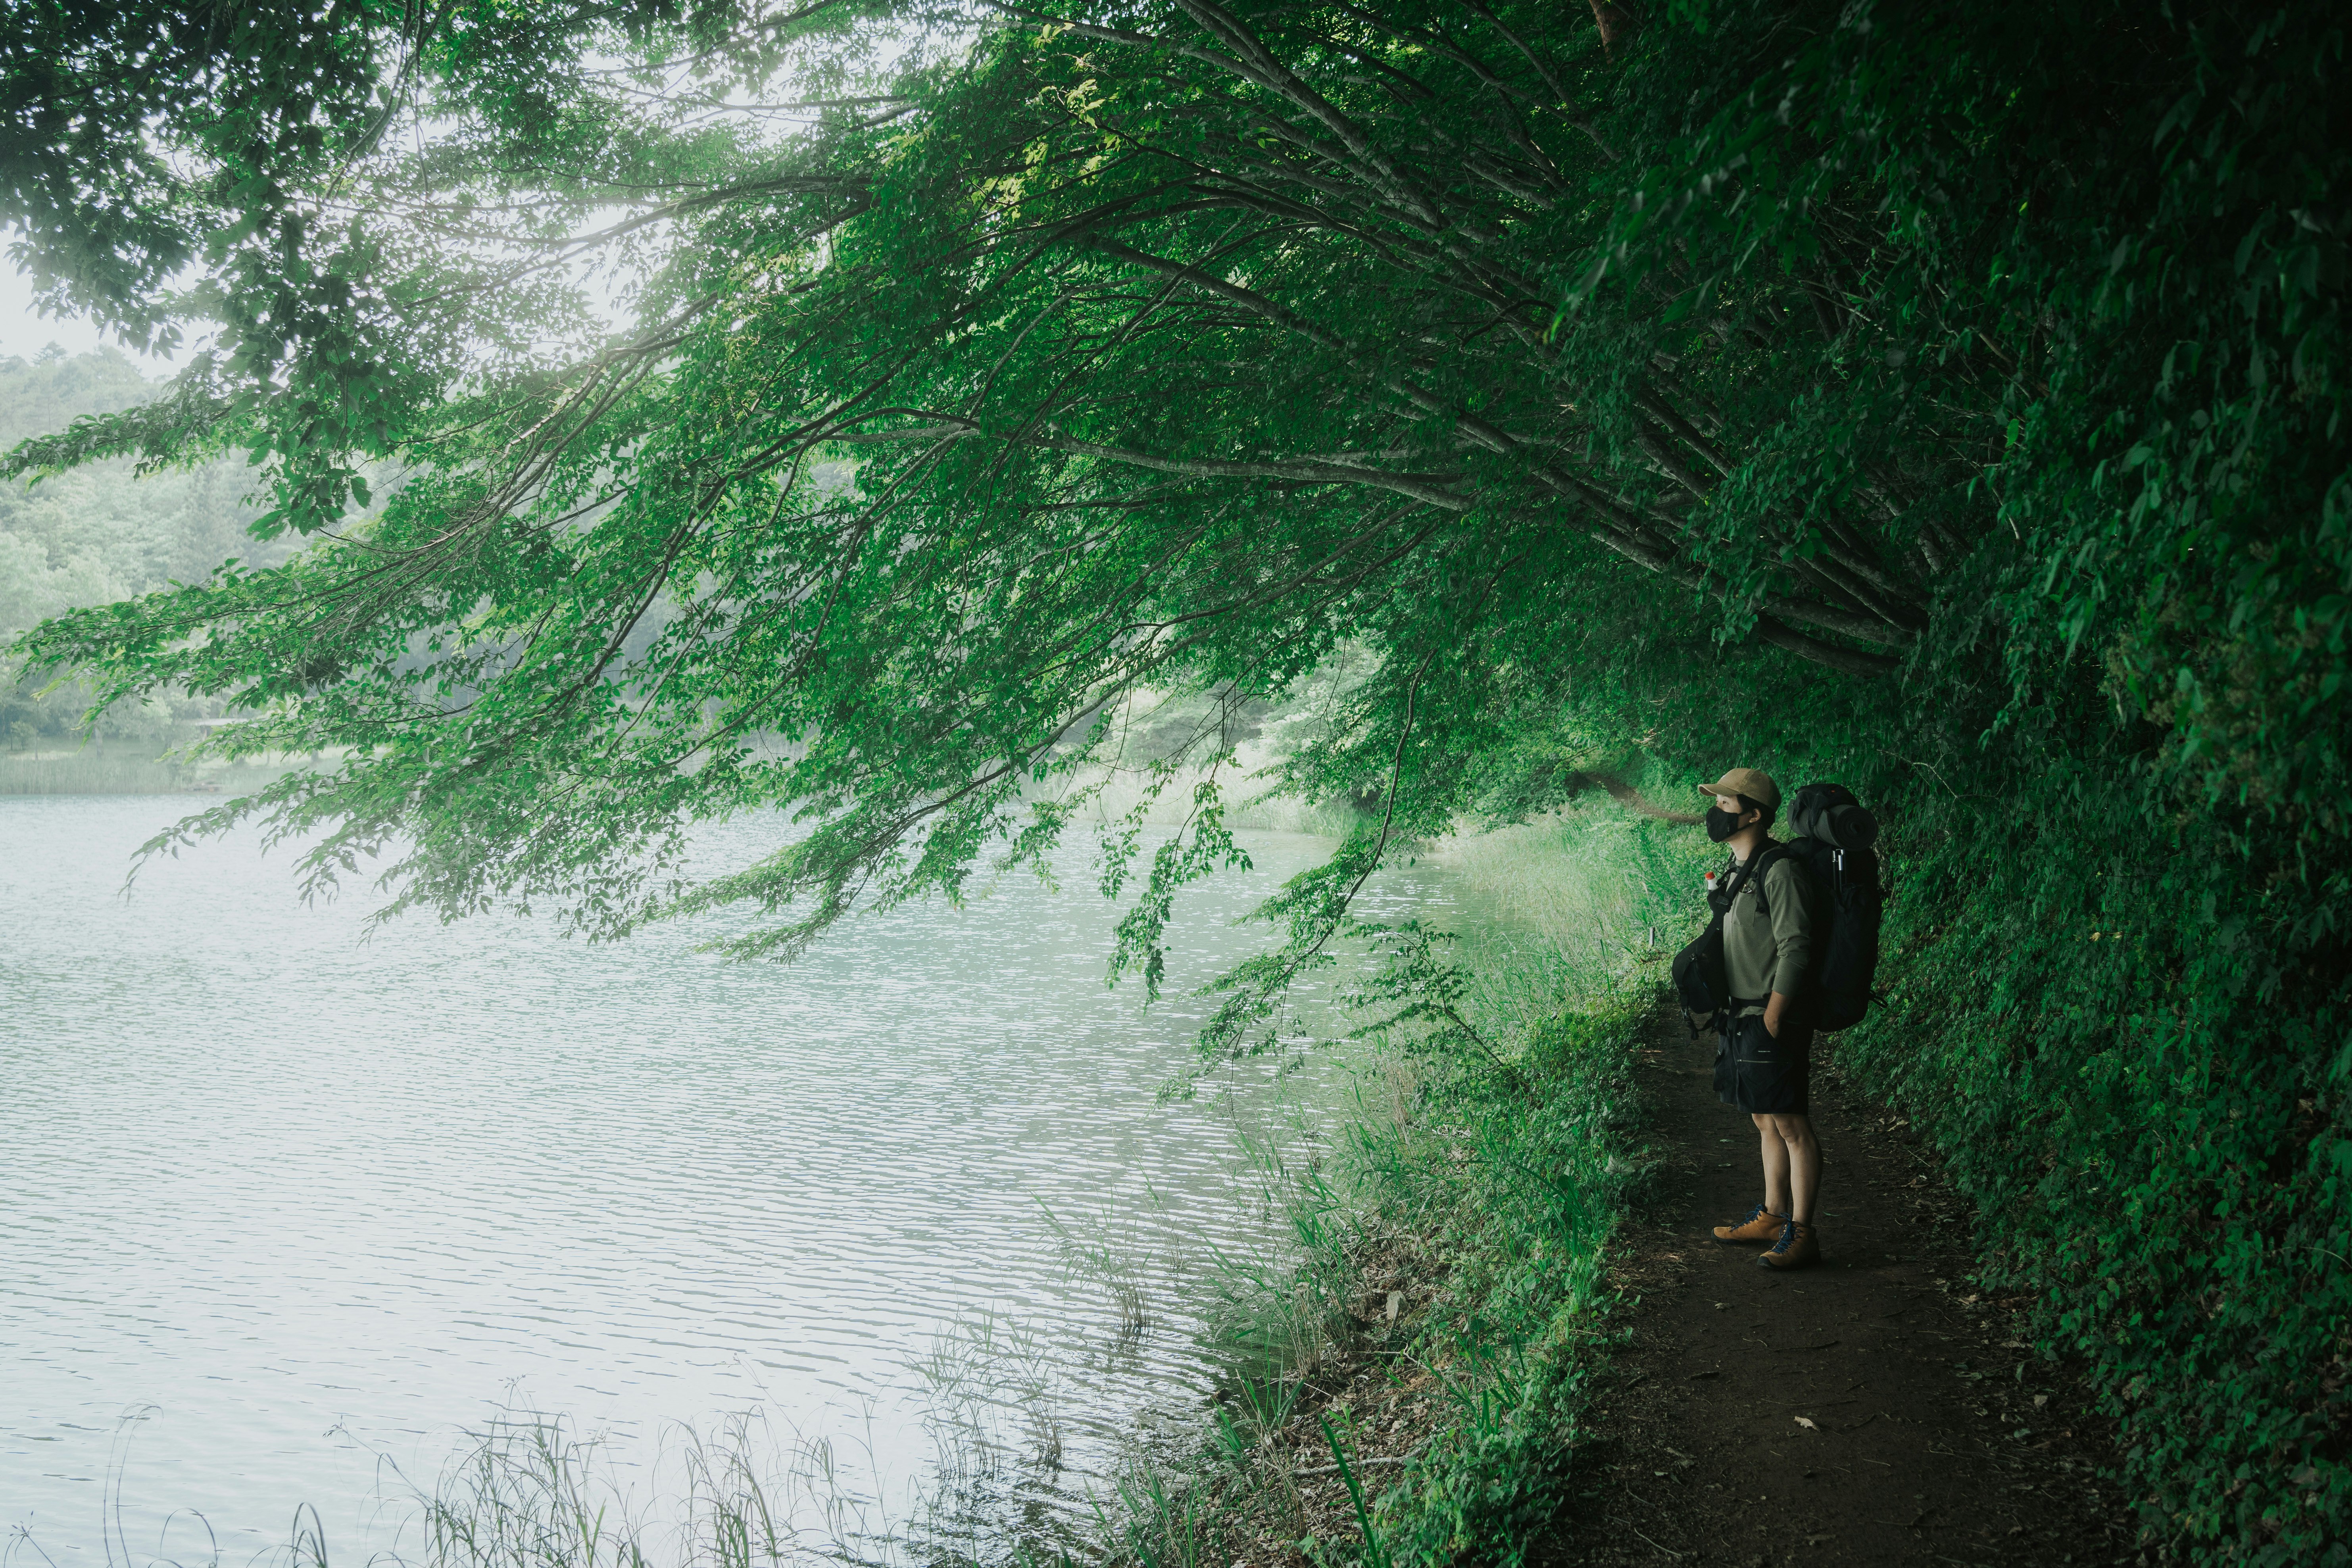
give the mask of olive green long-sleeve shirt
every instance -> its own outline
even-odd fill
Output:
[[[1810,963],[1814,923],[1803,873],[1785,857],[1774,858],[1762,874],[1762,899],[1758,899],[1754,878],[1743,885],[1726,918],[1724,927],[1727,977],[1732,996],[1756,1005],[1740,1008],[1742,1016],[1762,1012],[1762,1003],[1776,990],[1795,998],[1801,994]]]

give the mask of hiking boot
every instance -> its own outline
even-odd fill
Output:
[[[1820,1259],[1816,1227],[1791,1221],[1787,1222],[1777,1241],[1757,1258],[1759,1266],[1769,1269],[1793,1269],[1813,1265]]]
[[[1743,1221],[1736,1225],[1713,1226],[1712,1234],[1717,1241],[1727,1244],[1771,1242],[1780,1236],[1787,1223],[1786,1216],[1775,1214],[1760,1204]]]

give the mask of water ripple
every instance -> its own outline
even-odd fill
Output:
[[[104,1561],[99,1521],[110,1449],[127,1411],[157,1406],[131,1441],[121,1479],[129,1540],[159,1539],[170,1510],[203,1510],[232,1563],[283,1541],[297,1503],[317,1505],[339,1550],[362,1558],[390,1526],[371,1502],[378,1452],[429,1476],[457,1429],[518,1400],[625,1435],[764,1405],[806,1434],[854,1426],[893,1475],[916,1476],[931,1453],[909,1366],[975,1313],[1017,1325],[1040,1365],[1084,1401],[1067,1418],[1082,1473],[1144,1405],[1206,1384],[1181,1281],[1197,1276],[1207,1245],[1268,1242],[1234,1200],[1234,1119],[1263,1111],[1262,1095],[1170,1106],[1154,1100],[1205,1010],[1185,993],[1266,937],[1229,922],[1327,846],[1269,835],[1247,840],[1257,864],[1182,900],[1163,1007],[1101,984],[1109,914],[1097,898],[1011,879],[961,910],[922,905],[856,923],[793,968],[726,963],[693,948],[733,920],[591,948],[530,921],[404,921],[362,940],[362,905],[301,906],[286,861],[233,838],[146,869],[128,900],[117,897],[131,851],[185,807],[172,798],[0,799],[0,1077],[6,1084],[8,1177],[0,1202],[0,1524],[24,1526],[59,1565]],[[1121,1346],[1105,1288],[1068,1271],[1053,1222],[1108,1227],[1170,1290],[1141,1344]],[[698,852],[743,861],[773,836],[757,823],[711,833]],[[1381,895],[1393,907],[1443,894],[1432,878],[1402,877]]]

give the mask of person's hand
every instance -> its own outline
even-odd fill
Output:
[[[1780,1037],[1787,1007],[1787,997],[1782,994],[1774,991],[1768,998],[1764,1014],[1764,1025],[1769,1037],[1776,1041]]]

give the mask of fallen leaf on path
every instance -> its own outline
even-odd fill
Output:
[[[1794,1417],[1796,1424],[1809,1430],[1818,1431],[1819,1427],[1813,1420],[1803,1416]]]

